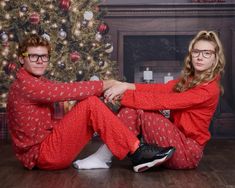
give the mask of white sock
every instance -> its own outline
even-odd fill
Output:
[[[81,160],[77,160],[73,162],[73,166],[78,169],[89,169],[106,168],[110,168],[110,167],[112,160],[111,160],[113,155],[106,145],[104,143],[95,153]]]

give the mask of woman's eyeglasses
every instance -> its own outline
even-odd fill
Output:
[[[201,50],[195,49],[191,51],[191,54],[193,58],[199,57],[202,52],[202,55],[203,57],[208,59],[209,58],[214,54],[215,54],[215,51],[211,50]]]

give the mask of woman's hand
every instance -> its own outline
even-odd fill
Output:
[[[124,92],[129,89],[133,90],[135,89],[135,85],[130,83],[123,82],[119,82],[117,81],[116,83],[111,86],[113,87],[111,87],[104,92],[104,96],[106,101],[113,103],[115,102],[113,101],[119,100],[121,99]]]
[[[103,80],[103,91],[105,91],[111,87],[119,82],[120,81],[112,80]]]

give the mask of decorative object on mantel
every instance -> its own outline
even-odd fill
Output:
[[[144,72],[143,70],[143,79],[146,83],[150,83],[151,80],[153,80],[153,71],[150,70],[148,66]]]
[[[226,0],[192,0],[193,3],[222,3],[226,2]]]

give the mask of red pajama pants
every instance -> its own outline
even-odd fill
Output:
[[[139,141],[135,135],[112,113],[97,97],[89,97],[72,108],[64,117],[54,128],[51,133],[42,143],[40,149],[39,158],[37,164],[38,167],[42,169],[52,170],[55,169],[60,169],[68,167],[91,138],[94,132],[96,132],[100,135],[101,139],[105,142],[111,151],[117,158],[122,159],[130,152],[134,152],[137,148],[139,144]]]
[[[165,167],[173,169],[189,169],[197,167],[201,158],[203,154],[203,147],[201,146],[195,141],[189,138],[186,138],[184,134],[169,120],[161,114],[157,112],[149,111],[137,110],[129,108],[122,108],[119,113],[118,116],[124,123],[135,135],[139,135],[141,131],[144,138],[144,141],[150,144],[157,144],[162,147],[171,146],[175,146],[176,150],[171,159],[164,164]]]

